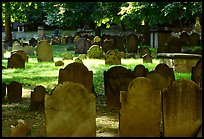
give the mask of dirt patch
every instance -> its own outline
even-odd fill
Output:
[[[23,94],[22,96],[23,98],[21,102],[10,103],[6,101],[6,100],[2,102],[2,137],[10,137],[11,127],[11,125],[16,125],[18,120],[20,119],[24,120],[30,125],[31,129],[30,137],[45,137],[45,113],[41,112],[37,112],[29,111],[30,99],[30,90],[23,90]],[[110,110],[106,108],[106,101],[105,96],[97,96],[96,99],[96,137],[116,137],[118,136],[119,122],[118,117],[119,119],[119,112],[115,110]]]

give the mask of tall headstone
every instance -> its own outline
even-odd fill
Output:
[[[53,61],[53,57],[52,46],[45,40],[40,41],[37,45],[36,50],[37,61],[40,62],[51,62]]]
[[[88,91],[82,84],[78,83],[68,82],[69,81],[61,83],[54,89],[54,90],[51,95],[46,95],[45,98],[45,105],[46,127],[46,136],[49,137],[95,137],[96,135],[96,103],[95,96]]]
[[[190,36],[188,32],[184,31],[182,31],[180,37],[180,38],[182,45],[189,45],[190,43]]]
[[[93,93],[94,93],[93,86],[93,72],[88,70],[88,69],[84,64],[76,62],[69,64],[63,69],[60,69],[59,71],[58,84],[66,81],[72,81],[70,82],[80,83],[86,87],[88,91],[88,92]]]
[[[127,38],[127,52],[130,53],[136,53],[138,48],[138,39],[136,35],[134,34],[130,34]]]
[[[115,109],[119,110],[120,108],[120,91],[127,91],[128,86],[129,84],[133,79],[132,75],[130,70],[126,69],[125,67],[119,66],[115,66],[111,68],[107,71],[104,71],[104,81],[105,93],[107,100],[107,108],[111,109]]]
[[[32,111],[44,111],[44,97],[47,92],[45,88],[41,85],[37,86],[34,88],[34,91],[31,91],[31,99],[29,109]]]
[[[12,102],[15,102],[23,100],[22,99],[22,84],[15,81],[13,81],[7,85],[7,99]]]
[[[194,32],[190,35],[190,45],[193,46],[199,46],[200,44],[200,37],[198,33]]]
[[[126,51],[124,46],[123,43],[123,38],[121,36],[115,35],[114,38],[115,49],[119,49],[117,50],[125,52]]]
[[[164,90],[163,93],[163,105],[164,125],[164,137],[195,137],[202,123],[202,92],[200,87],[194,82],[190,80],[184,79],[180,79],[175,81],[174,81],[172,85],[167,88],[169,89]]]
[[[122,91],[120,99],[121,105],[120,113],[119,118],[119,136],[122,137],[144,137],[148,136],[159,137],[160,135],[161,105],[161,95],[160,91],[154,89],[154,88],[151,81],[145,77],[137,77],[129,84],[127,92]]]

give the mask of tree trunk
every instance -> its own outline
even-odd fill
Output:
[[[11,27],[11,21],[9,9],[10,9],[10,2],[5,2],[5,40],[8,44],[10,41],[10,44],[12,40]]]
[[[150,45],[150,31],[149,22],[147,21],[145,21],[144,30],[144,44],[146,45]]]
[[[100,27],[96,27],[95,30],[95,36],[97,36],[101,37],[101,31]]]

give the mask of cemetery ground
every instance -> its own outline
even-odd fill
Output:
[[[11,103],[7,102],[2,102],[2,136],[6,137],[10,136],[11,125],[16,125],[18,119],[24,120],[30,125],[31,129],[30,137],[45,137],[45,115],[43,112],[39,112],[29,111],[30,97],[31,92],[37,85],[41,85],[45,87],[47,92],[51,92],[58,83],[59,69],[66,67],[70,63],[74,62],[74,60],[62,60],[62,56],[69,46],[53,45],[53,50],[54,62],[37,62],[36,55],[29,55],[29,59],[25,65],[25,69],[2,69],[2,82],[9,84],[11,81],[15,81],[19,82],[23,84],[22,96],[23,100],[20,102]],[[97,95],[96,98],[96,137],[114,137],[118,136],[119,126],[119,111],[115,110],[110,110],[106,108],[106,98],[104,92],[104,80],[103,73],[115,65],[105,65],[104,59],[83,59],[83,64],[90,70],[88,71],[93,71],[93,75],[94,89]],[[145,66],[150,71],[154,70],[157,64],[159,64],[159,60],[155,58],[153,59],[153,63],[143,63],[143,60],[140,58],[135,59],[131,58],[123,59],[122,58],[120,66],[124,66],[125,68],[133,70],[136,65],[141,64]],[[191,77],[191,73],[181,73],[175,72],[175,76],[176,80],[183,78],[189,79],[189,81]],[[2,59],[2,66],[7,67],[7,59],[10,55],[10,51],[7,51]],[[64,66],[55,67],[55,62],[61,59],[64,63]],[[74,54],[74,51],[70,51],[76,58],[77,54]]]

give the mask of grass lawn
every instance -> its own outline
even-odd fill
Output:
[[[73,60],[62,60],[62,57],[63,53],[67,51],[67,46],[57,45],[53,45],[53,48],[54,62],[37,62],[37,59],[35,55],[30,55],[28,61],[25,65],[25,69],[3,69],[2,72],[2,82],[9,83],[12,81],[16,81],[21,83],[23,84],[23,88],[33,90],[35,86],[39,85],[43,85],[49,92],[58,84],[58,81],[59,69],[62,68],[66,67],[68,64],[73,62]],[[91,71],[93,71],[93,75],[94,87],[96,93],[99,94],[104,95],[104,81],[103,72],[116,65],[105,65],[105,63],[104,59],[84,59],[83,62],[86,67]],[[136,59],[130,58],[128,59],[122,59],[121,62],[122,64],[119,66],[124,66],[125,68],[133,70],[136,65],[141,64],[142,64],[147,68],[151,71],[155,68],[158,63],[159,65],[159,60],[157,59],[153,59],[153,63],[145,63],[143,64],[143,60],[141,59]],[[191,76],[191,73],[181,73],[175,72],[175,76],[176,80],[180,79],[181,78],[186,78],[190,80]],[[8,51],[4,54],[4,58],[2,60],[2,66],[7,67],[7,63],[8,59],[6,58],[10,57],[10,51]],[[55,62],[59,60],[61,60],[64,62],[64,66],[56,67],[55,66]],[[74,54],[74,51],[70,51],[76,58],[77,54]]]

